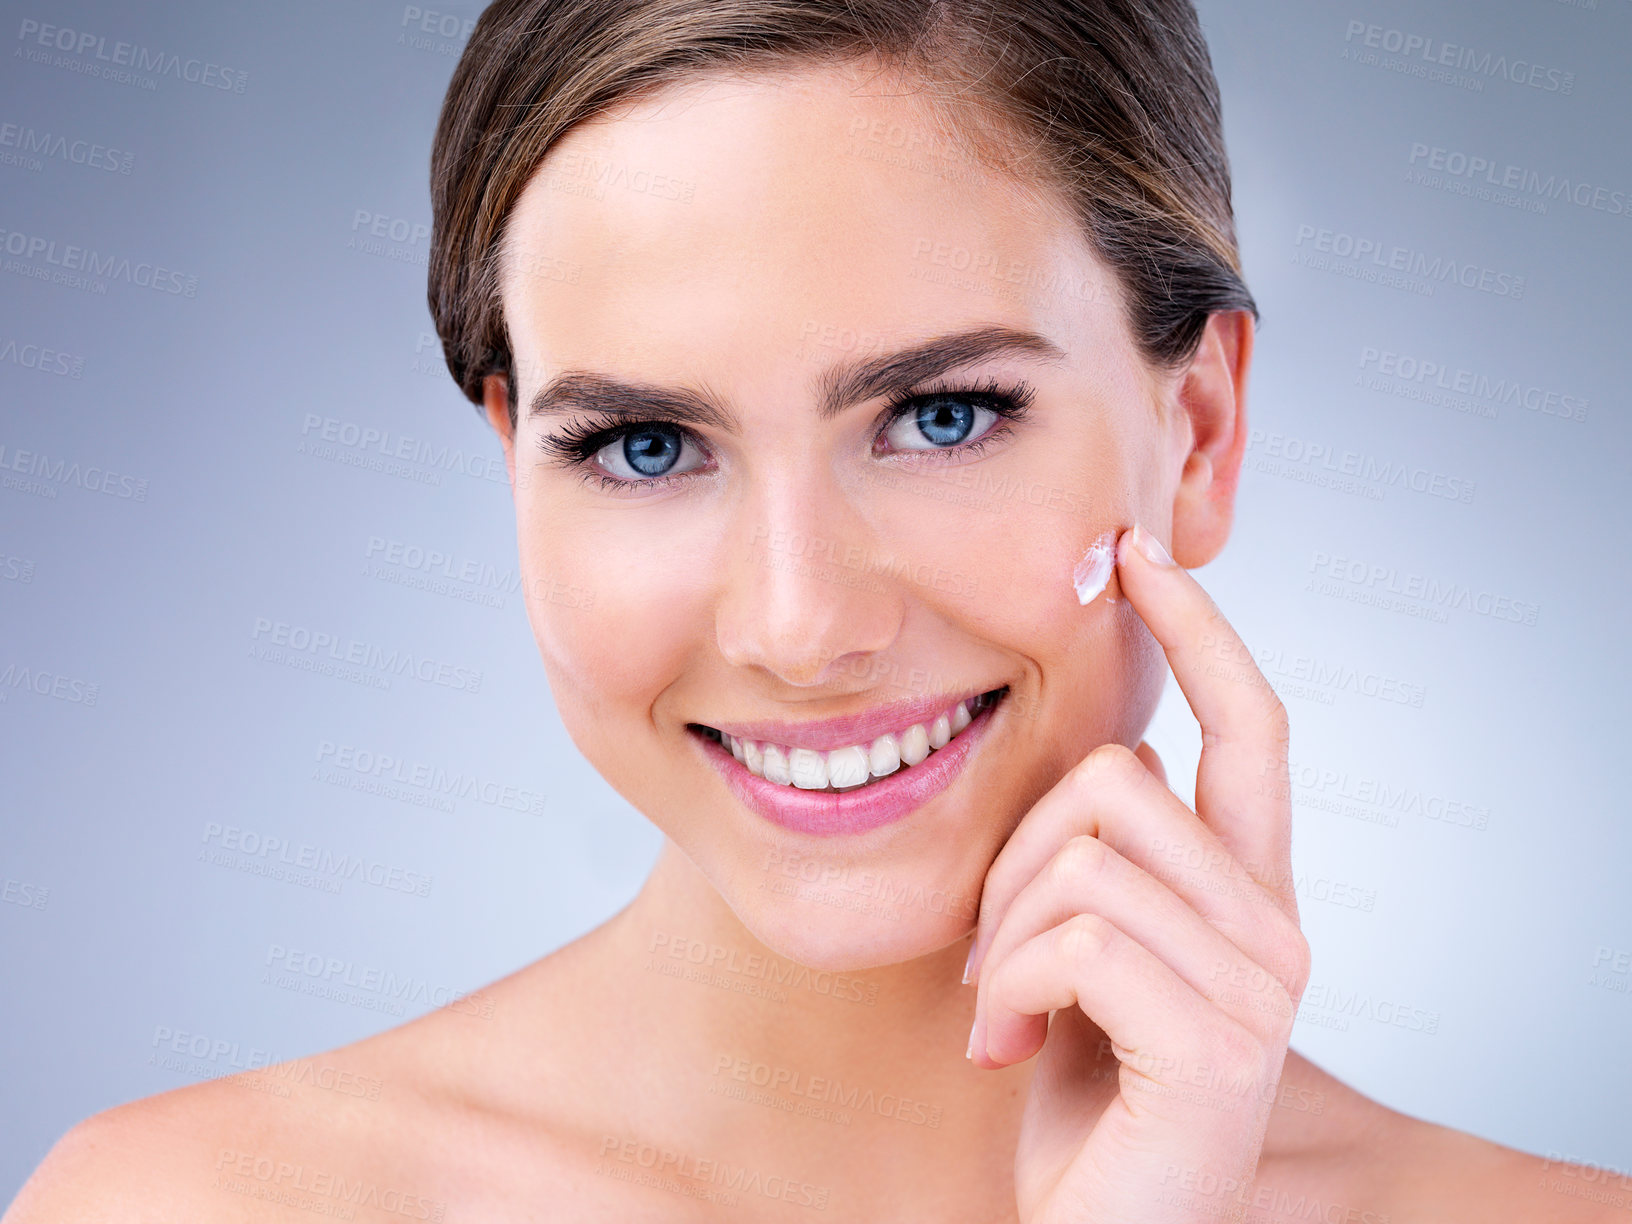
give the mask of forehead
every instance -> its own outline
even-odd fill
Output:
[[[817,364],[980,323],[1038,331],[1066,349],[1119,343],[1116,286],[1062,199],[983,166],[919,98],[890,79],[827,68],[738,78],[698,78],[626,106],[610,117],[576,127],[557,143],[529,182],[510,218],[501,280],[505,310],[523,389],[564,368],[606,370],[660,381],[768,377],[797,354]]]

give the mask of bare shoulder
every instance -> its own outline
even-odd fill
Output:
[[[1558,1158],[1532,1154],[1449,1127],[1398,1114],[1388,1136],[1392,1153],[1384,1185],[1390,1200],[1398,1204],[1394,1221],[1475,1219],[1485,1224],[1527,1224],[1538,1219],[1565,1224],[1596,1224],[1625,1219],[1625,1208],[1632,1205],[1632,1183],[1623,1182],[1618,1189],[1605,1181],[1603,1170]]]
[[[347,1215],[346,1207],[389,1204],[409,1219],[435,1219],[412,1171],[417,1124],[423,1121],[424,1094],[413,1078],[392,1064],[392,1048],[403,1044],[396,1030],[340,1049],[179,1088],[106,1110],[75,1125],[57,1142],[8,1210],[3,1224],[40,1224],[84,1220],[110,1224],[158,1219],[260,1221],[308,1218],[310,1212]]]
[[[541,1203],[619,1218],[674,1218],[628,1212],[632,1187],[595,1173],[598,1129],[582,1113],[594,1085],[607,1083],[612,1058],[586,1059],[587,1032],[574,1029],[573,1014],[583,1006],[581,950],[571,945],[476,993],[395,1028],[333,1050],[169,1091],[104,1111],[77,1124],[60,1139],[27,1182],[0,1224],[147,1224],[153,1220],[259,1222],[310,1220],[313,1214],[353,1219],[407,1220],[536,1218]],[[562,999],[577,999],[579,1008],[561,1008]]]
[[[1559,1224],[1592,1224],[1625,1219],[1625,1208],[1632,1204],[1632,1183],[1607,1185],[1602,1170],[1536,1155],[1402,1113],[1369,1098],[1294,1052],[1289,1054],[1279,1104],[1256,1184],[1257,1206],[1270,1220],[1303,1219],[1314,1202],[1331,1216],[1361,1224],[1448,1224],[1464,1220],[1481,1224],[1529,1224],[1540,1219]]]

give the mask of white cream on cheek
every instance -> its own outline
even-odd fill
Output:
[[[1074,567],[1072,581],[1080,604],[1087,605],[1105,589],[1115,565],[1115,547],[1117,536],[1116,531],[1106,531],[1092,543]]]

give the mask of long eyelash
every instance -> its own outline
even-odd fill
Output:
[[[940,397],[976,400],[1010,424],[1026,420],[1037,392],[1031,385],[1023,381],[1007,386],[990,375],[985,382],[972,387],[952,379],[942,378],[904,393],[889,403],[884,412],[884,426],[878,431],[880,437],[900,418],[923,402]],[[913,454],[955,453],[970,448],[978,448],[978,444],[999,431],[995,429],[973,442]]]
[[[634,421],[606,414],[589,413],[586,420],[570,419],[554,433],[540,436],[536,445],[556,466],[577,471],[583,484],[594,485],[605,491],[660,488],[685,480],[690,473],[652,477],[639,480],[624,479],[599,470],[590,465],[593,456],[609,444],[626,435],[657,424],[669,425],[695,445],[700,442],[691,431],[675,423],[657,417]]]
[[[700,440],[683,426],[658,419],[631,421],[613,416],[589,414],[584,420],[570,419],[553,433],[540,436],[537,447],[561,468],[582,468],[585,482],[597,481],[602,488],[659,487],[685,476],[629,480],[585,467],[602,448],[624,436],[656,424],[668,424],[696,445]],[[874,444],[897,420],[924,402],[941,396],[975,400],[1010,424],[1026,420],[1036,390],[1024,381],[1008,386],[991,377],[975,387],[944,377],[897,395],[882,412],[883,423],[875,436]],[[982,452],[985,443],[1006,431],[1008,426],[999,426],[976,440],[950,447],[911,452],[915,459],[927,455]]]
[[[538,440],[539,449],[564,466],[575,466],[587,461],[607,445],[623,435],[656,424],[673,424],[659,420],[646,420],[635,422],[609,415],[600,415],[584,420],[570,419],[554,433],[541,436]],[[689,432],[676,425],[676,429],[689,437]]]

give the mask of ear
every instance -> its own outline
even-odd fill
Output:
[[[507,376],[500,374],[488,374],[483,379],[483,405],[488,421],[500,438],[504,453],[507,471],[512,491],[515,487],[514,432],[509,417]]]
[[[1183,447],[1182,468],[1173,506],[1171,553],[1180,565],[1192,569],[1213,560],[1222,549],[1232,527],[1235,496],[1247,438],[1246,386],[1254,338],[1254,320],[1249,312],[1236,311],[1211,314],[1196,354],[1178,381],[1174,447]]]

